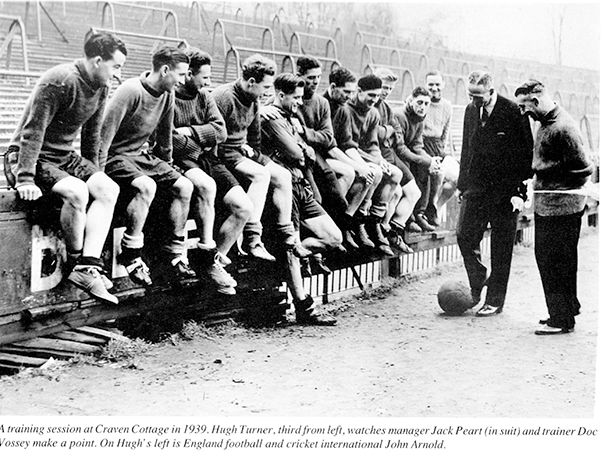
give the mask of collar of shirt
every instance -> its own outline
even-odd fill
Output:
[[[495,91],[494,91],[490,100],[488,104],[482,108],[484,109],[482,110],[487,110],[487,114],[490,115],[491,115],[498,98],[497,96],[497,92]]]

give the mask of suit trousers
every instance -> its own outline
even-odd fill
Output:
[[[552,327],[573,328],[575,324],[575,317],[580,311],[580,304],[577,297],[578,244],[580,233],[583,211],[575,214],[559,216],[542,216],[535,213],[535,255],[543,287],[549,315],[548,325]]]
[[[514,211],[509,197],[499,197],[493,192],[484,193],[478,192],[464,192],[457,227],[457,240],[464,262],[474,300],[479,300],[483,286],[487,285],[487,292],[485,303],[495,307],[503,307],[506,296],[517,223],[518,212]],[[487,268],[482,261],[480,245],[489,224],[491,228],[490,255],[491,265],[490,277],[487,277]]]

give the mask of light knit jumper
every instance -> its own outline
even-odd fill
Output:
[[[84,61],[80,59],[71,63],[59,65],[46,71],[37,82],[27,102],[23,113],[9,145],[20,148],[18,163],[15,171],[16,186],[33,183],[38,158],[44,155],[43,151],[63,152],[67,153],[73,150],[73,143],[81,127],[81,155],[97,165],[100,142],[100,130],[104,108],[109,90],[108,86],[99,86],[89,78],[84,66]]]

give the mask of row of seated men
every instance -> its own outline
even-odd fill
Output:
[[[5,173],[21,200],[33,201],[47,194],[62,198],[60,221],[67,249],[67,280],[97,299],[117,305],[101,256],[119,197],[123,201],[125,229],[117,258],[136,285],[152,286],[152,275],[145,260],[145,227],[161,228],[164,236],[152,252],[160,255],[175,278],[198,277],[224,295],[235,295],[237,282],[227,269],[233,248],[245,256],[281,266],[294,302],[298,323],[333,326],[335,319],[314,307],[312,298],[303,291],[303,272],[328,273],[322,254],[366,249],[392,256],[391,244],[406,252],[412,251],[404,241],[405,226],[414,225],[418,232],[438,227],[440,207],[453,195],[458,163],[443,154],[451,119],[451,104],[441,97],[443,78],[437,71],[426,76],[426,87],[416,87],[404,105],[394,110],[385,102],[398,78],[386,68],[358,79],[345,67],[331,71],[327,91],[318,95],[322,71],[320,61],[310,56],[299,57],[296,73],[277,74],[274,61],[256,54],[243,61],[242,76],[211,91],[211,56],[200,50],[163,46],[152,53],[152,70],[123,82],[109,97],[111,80],[119,76],[127,58],[127,46],[113,34],[99,33],[86,36],[83,58],[51,68],[37,82],[5,155]],[[192,267],[185,254],[186,222],[193,218],[199,234],[198,255]],[[162,214],[146,223],[154,198],[161,196],[167,203]],[[81,152],[74,151],[73,142],[81,134]]]

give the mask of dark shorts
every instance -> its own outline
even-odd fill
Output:
[[[236,148],[220,148],[218,154],[219,158],[224,165],[229,169],[233,169],[246,158],[251,160],[263,166],[265,166],[272,161],[268,156],[256,150],[255,151],[255,155],[253,157],[249,157],[244,153],[242,149]]]
[[[117,155],[109,158],[104,171],[119,185],[127,187],[137,178],[143,176],[148,176],[156,182],[158,187],[171,187],[182,175],[166,162],[151,154],[144,152],[137,155]]]
[[[68,177],[74,177],[85,182],[94,174],[101,171],[94,163],[78,154],[74,151],[68,152],[56,152],[42,151],[39,156],[36,169],[35,183],[45,194],[50,193],[52,189],[59,181]]]
[[[199,168],[215,180],[217,189],[216,202],[221,202],[229,191],[233,188],[240,185],[238,181],[220,160],[214,155],[210,153],[203,154],[205,155],[200,155],[196,161],[186,158],[179,159],[175,160],[175,164],[180,168],[181,172],[186,172],[191,169]]]
[[[302,181],[293,182],[293,186],[292,217],[292,221],[296,230],[300,230],[300,223],[305,220],[321,216],[327,214],[320,204],[316,201],[310,184],[304,180]]]
[[[391,150],[383,149],[382,152],[384,158],[390,163],[396,166],[401,170],[402,174],[402,178],[400,182],[401,188],[415,178],[411,171],[408,165]]]

